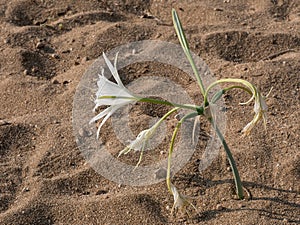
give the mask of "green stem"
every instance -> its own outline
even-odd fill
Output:
[[[153,125],[151,129],[151,133],[149,138],[151,138],[154,133],[161,123],[168,117],[173,113],[177,111],[179,108],[180,107],[176,107],[174,108],[173,108],[169,111]],[[131,151],[131,147],[129,146],[127,146],[127,147],[123,149],[123,150],[119,152],[118,157],[119,157],[123,154],[127,154]],[[143,154],[143,153],[145,146],[143,145],[140,156],[138,163],[137,162],[135,169],[140,164]]]
[[[234,86],[230,86],[226,88],[220,90],[216,93],[215,94],[212,98],[210,102],[213,104],[215,104],[222,96],[224,94],[228,91],[232,89],[241,89],[250,94],[250,95],[252,94],[250,90],[247,88],[242,86],[236,85],[232,85]]]
[[[204,97],[204,102],[207,102],[208,100],[208,94],[211,88],[212,88],[217,85],[221,83],[236,83],[243,84],[245,86],[244,88],[240,86],[231,86],[235,88],[240,88],[251,94],[253,96],[255,96],[257,94],[257,90],[256,87],[249,82],[248,81],[236,78],[224,78],[226,79],[221,79],[214,82],[209,85],[206,90]]]
[[[197,82],[200,88],[201,93],[204,97],[205,93],[205,89],[201,78],[198,72],[198,70],[197,68],[190,52],[190,49],[187,41],[179,18],[175,9],[172,9],[172,15],[174,27],[181,45],[188,60],[191,66],[197,80]]]
[[[231,167],[234,178],[236,188],[236,192],[240,200],[244,198],[242,182],[241,181],[237,167],[233,157],[229,148],[221,132],[218,127],[218,125],[217,127],[211,119],[210,121],[214,127],[218,136],[220,139],[223,145],[228,159]]]
[[[251,96],[252,92],[247,88],[242,86],[236,85],[231,86],[226,88],[224,88],[224,92],[228,91],[232,89],[241,89],[250,94]]]
[[[163,122],[166,118],[179,109],[179,107],[176,107],[174,108],[169,111],[160,119],[158,120],[160,121],[156,121],[158,122],[154,125],[155,129],[162,123],[160,122]]]
[[[177,124],[173,132],[169,149],[168,160],[167,170],[167,174],[166,181],[169,192],[172,194],[171,185],[171,159],[174,148],[175,140],[176,137],[179,129],[184,121],[189,118],[194,118],[192,117],[198,116],[198,112],[193,112],[183,117]]]
[[[140,102],[145,102],[157,104],[167,105],[175,107],[183,108],[188,109],[192,109],[190,110],[197,111],[199,107],[199,106],[187,104],[180,104],[167,101],[163,100],[154,99],[150,98],[142,98],[137,100]]]
[[[123,96],[102,96],[98,98],[101,99],[108,99],[106,98],[115,99],[122,99],[131,100],[135,100],[139,102],[144,102],[158,104],[165,105],[182,108],[189,109],[195,111],[201,110],[200,109],[201,107],[196,105],[186,104],[180,104],[167,101],[163,100],[148,98],[133,97]]]

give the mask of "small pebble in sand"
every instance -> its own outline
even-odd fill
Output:
[[[59,84],[59,81],[57,79],[53,79],[52,82],[52,84]]]
[[[215,8],[212,10],[217,11],[221,11],[219,12],[224,11],[222,8]]]
[[[38,42],[36,45],[37,50],[38,49],[41,49],[45,47],[45,44],[41,42]]]
[[[221,205],[221,204],[217,204],[216,206],[216,210],[221,210],[225,208]]]
[[[8,125],[12,123],[5,120],[0,120],[0,126]]]
[[[86,56],[82,58],[81,63],[83,63],[89,61],[89,57]]]
[[[27,69],[26,68],[23,72],[24,75],[28,75],[29,73]]]

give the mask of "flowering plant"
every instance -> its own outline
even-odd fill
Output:
[[[267,107],[265,98],[255,86],[246,80],[229,78],[217,80],[205,88],[191,54],[189,46],[187,42],[178,15],[173,8],[172,16],[175,29],[181,45],[186,56],[191,66],[199,87],[200,91],[204,99],[202,105],[179,104],[172,102],[149,98],[140,97],[130,92],[123,84],[121,80],[116,67],[117,61],[117,54],[113,65],[103,52],[104,59],[108,67],[116,82],[109,81],[102,72],[97,83],[99,89],[96,93],[95,106],[94,110],[104,105],[109,107],[103,110],[90,121],[92,123],[104,118],[98,127],[97,136],[98,138],[102,127],[112,114],[125,105],[137,102],[145,102],[172,106],[173,108],[169,111],[151,127],[142,131],[138,134],[137,138],[121,151],[119,153],[119,157],[123,154],[127,154],[132,150],[140,151],[140,157],[135,167],[140,165],[144,151],[149,143],[149,141],[163,121],[171,115],[180,109],[191,109],[190,113],[178,119],[178,122],[174,129],[169,148],[168,157],[168,163],[166,179],[167,186],[169,191],[174,196],[174,202],[172,210],[184,209],[189,205],[195,207],[191,202],[189,197],[181,194],[171,181],[171,160],[177,134],[184,121],[191,118],[197,118],[199,115],[205,117],[212,125],[223,146],[230,164],[233,174],[237,195],[240,199],[244,198],[243,186],[233,157],[229,148],[216,122],[215,118],[214,105],[224,94],[233,89],[239,89],[248,93],[252,97],[246,102],[240,104],[247,104],[254,101],[254,119],[246,125],[242,130],[243,136],[249,135],[254,126],[262,119],[266,127],[266,115]],[[215,93],[211,99],[207,96],[213,87],[221,83],[229,85]]]

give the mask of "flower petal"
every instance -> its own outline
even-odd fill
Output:
[[[254,125],[253,121],[250,122],[245,126],[241,132],[245,135],[242,136],[247,136],[251,131],[253,129]]]
[[[171,215],[174,211],[174,210],[181,209],[185,210],[188,213],[186,210],[186,208],[189,204],[190,205],[197,211],[197,208],[191,203],[191,199],[193,198],[180,194],[176,187],[171,183],[171,189],[174,199],[174,203],[171,211]]]
[[[106,109],[102,111],[90,120],[89,124],[91,124],[97,121],[105,116],[111,111],[111,107],[110,107],[106,108]]]
[[[107,109],[110,109],[107,114],[102,121],[97,130],[97,139],[99,138],[100,132],[101,129],[104,124],[116,110],[118,110],[120,107],[111,106]],[[123,106],[122,104],[121,108]]]
[[[151,128],[149,129],[147,129],[140,132],[135,140],[131,142],[131,144],[129,146],[130,149],[135,149],[133,150],[139,151],[143,149],[143,147],[147,146],[147,143],[150,137],[151,136],[149,132]]]
[[[97,107],[104,105],[114,105],[128,103],[135,101],[130,99],[112,98],[100,98],[106,96],[108,97],[111,96],[122,97],[126,97],[133,98],[133,96],[128,92],[126,88],[122,88],[120,87],[116,84],[110,81],[106,78],[104,76],[100,76],[98,83],[97,81],[98,89],[98,90],[96,94],[95,105],[94,111]]]
[[[244,133],[243,137],[244,136],[245,136],[249,135],[251,131],[259,121],[261,119],[262,115],[262,113],[260,112],[258,113],[256,113],[252,121],[250,122],[243,128],[242,133]]]
[[[256,100],[255,101],[254,109],[255,113],[260,113],[258,112],[262,111],[264,112],[268,110],[268,107],[263,96],[260,94],[258,94],[258,96]]]
[[[106,95],[121,96],[125,95],[128,96],[132,96],[129,92],[125,87],[121,87],[115,83],[110,81],[104,76],[101,75],[99,78],[98,83],[97,81],[98,91],[96,92],[96,96],[102,96]]]
[[[108,67],[117,83],[120,87],[124,87],[124,86],[119,76],[118,72],[116,68],[118,53],[116,54],[115,58],[114,67],[107,57],[103,51],[103,57]]]

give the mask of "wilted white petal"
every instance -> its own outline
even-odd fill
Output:
[[[242,133],[244,133],[243,137],[244,136],[248,135],[258,122],[262,119],[263,119],[264,125],[266,129],[266,113],[268,109],[267,105],[263,96],[257,91],[254,105],[254,109],[255,115],[252,121],[250,122],[243,128]]]
[[[133,141],[124,149],[121,152],[120,151],[118,156],[129,153],[132,149],[136,151],[143,151],[147,146],[149,142],[149,140],[154,134],[155,130],[157,126],[157,124],[150,128],[142,131],[138,134],[137,138]]]
[[[180,193],[179,192],[175,186],[171,183],[171,189],[174,199],[174,203],[172,208],[172,212],[170,213],[173,213],[174,209],[176,212],[179,208],[180,209],[186,210],[186,208],[189,204],[190,205],[197,211],[196,207],[190,202],[191,198],[187,196],[183,195]]]
[[[147,146],[147,141],[148,143],[149,138],[151,138],[152,134],[151,136],[151,131],[150,129],[146,129],[146,130],[141,131],[138,135],[136,139],[130,143],[129,148],[138,151],[142,150],[144,146]]]
[[[143,152],[147,146],[150,138],[151,138],[154,132],[155,128],[155,126],[152,127],[152,128],[144,130],[140,132],[135,140],[130,143],[130,145],[125,148],[121,151],[119,152],[118,157],[122,155],[122,154],[126,154],[130,152],[133,149],[137,151],[141,151],[139,160],[136,165],[135,168],[137,168],[141,162],[143,154]]]
[[[255,101],[254,107],[254,111],[255,113],[259,113],[260,111],[265,112],[268,110],[268,107],[265,101],[264,97],[259,94],[259,95]]]
[[[256,124],[252,121],[250,122],[243,128],[242,133],[244,133],[244,135],[248,135],[254,127],[255,125]]]
[[[180,193],[178,191],[176,187],[172,184],[171,185],[171,190],[174,198],[174,202],[173,209],[171,210],[183,207],[185,205],[185,201],[182,197]]]

